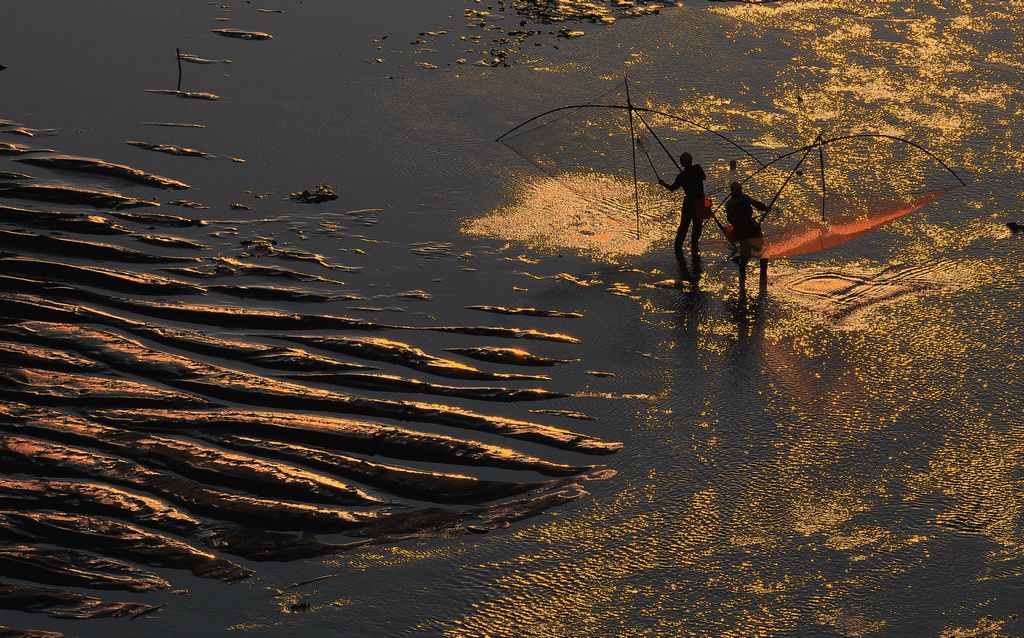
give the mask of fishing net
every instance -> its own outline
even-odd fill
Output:
[[[688,151],[707,174],[706,194],[713,198],[726,192],[729,181],[751,176],[768,158],[758,158],[710,126],[691,119],[684,114],[664,110],[631,87],[628,96],[625,83],[620,83],[607,92],[580,105],[562,107],[532,119],[506,133],[499,141],[578,196],[590,202],[597,213],[619,221],[636,216],[639,202],[640,216],[649,223],[662,223],[667,219],[678,220],[682,191],[671,193],[658,185],[659,178],[671,183],[678,173],[678,155]],[[636,169],[636,184],[634,189],[634,158]]]
[[[864,134],[823,138],[820,143],[783,155],[747,179],[743,190],[749,195],[773,206],[762,222],[765,238],[759,257],[790,257],[815,252],[836,246],[861,236],[880,226],[916,211],[963,184],[960,177],[927,150],[906,140],[883,135]]]
[[[818,138],[812,145],[783,154],[744,147],[712,126],[656,104],[624,82],[605,93],[582,104],[560,107],[529,120],[507,132],[499,141],[545,173],[554,184],[575,194],[573,201],[586,205],[573,215],[588,216],[597,228],[613,229],[617,233],[635,233],[638,240],[645,227],[660,228],[662,233],[677,224],[682,192],[671,193],[657,184],[659,178],[672,183],[678,172],[678,153],[689,152],[706,173],[705,194],[713,200],[717,220],[726,225],[722,204],[728,195],[730,181],[740,181],[748,195],[774,207],[764,220],[765,239],[757,254],[763,257],[789,257],[823,250],[854,239],[885,223],[914,212],[964,183],[957,175],[926,149],[904,139],[883,135],[865,134]]]

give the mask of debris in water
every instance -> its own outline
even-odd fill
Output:
[[[198,99],[214,101],[222,99],[218,95],[207,92],[198,92],[184,91],[176,89],[145,89],[146,92],[157,94],[174,95],[182,98],[193,99]]]
[[[142,124],[155,126],[168,127],[195,128],[205,128],[205,124],[195,123],[164,122],[142,122]]]
[[[301,581],[290,584],[281,589],[284,590],[296,588],[304,585],[309,584],[327,579],[332,578],[337,576],[337,574],[329,574],[321,576]],[[259,11],[270,11],[268,10],[261,10]]]
[[[263,32],[246,31],[232,28],[213,29],[211,32],[227,37],[249,40],[265,40],[272,39],[273,36],[267,33]]]
[[[590,370],[586,370],[585,373],[596,377],[615,377],[616,375],[615,373],[607,371]]]
[[[166,202],[167,205],[171,205],[176,206],[193,209],[204,210],[208,209],[209,207],[197,202],[189,200],[185,200],[177,200]]]
[[[231,63],[231,60],[224,59],[220,60],[204,58],[194,54],[188,53],[182,53],[178,56],[181,61],[197,64],[215,64],[222,63],[227,64]]]
[[[292,193],[290,194],[291,199],[307,203],[320,203],[337,199],[338,195],[330,184],[320,183],[311,189]]]

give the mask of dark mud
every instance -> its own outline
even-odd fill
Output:
[[[538,356],[521,349],[486,346],[469,348],[465,347],[448,348],[444,350],[450,352],[474,359],[492,363],[507,364],[525,366],[552,366],[579,361],[573,360],[554,359]]]
[[[18,226],[26,226],[37,228],[96,235],[114,235],[129,234],[131,231],[99,215],[91,215],[83,213],[75,213],[30,209],[0,205],[0,222]]]
[[[416,326],[384,324],[361,319],[332,315],[305,314],[214,305],[144,301],[67,288],[59,289],[43,287],[37,291],[100,302],[105,305],[163,319],[224,327],[282,331],[295,329],[306,330],[321,329],[377,331],[388,330],[431,331],[487,336],[541,340],[565,343],[578,343],[577,339],[571,336],[528,329],[482,326]],[[148,289],[155,291],[163,285],[165,293],[176,286],[182,291],[198,293],[202,290],[179,281],[138,273],[116,273],[96,268],[77,268],[69,265],[53,262],[46,267],[62,274],[96,282],[134,282],[135,288],[141,291]],[[37,302],[32,300],[9,297],[0,297],[0,306],[13,307]],[[25,258],[8,258],[0,263],[11,262],[13,268],[24,268]],[[72,311],[90,313],[90,309],[83,307]],[[537,376],[521,376],[517,378],[542,378]],[[60,312],[71,310],[65,307]],[[454,364],[466,368],[464,364]]]
[[[213,158],[217,156],[195,149],[167,144],[147,142],[145,141],[129,140],[126,143],[132,146],[146,150],[164,153],[179,156],[186,156],[208,158]]]
[[[562,409],[531,409],[530,412],[537,414],[546,414],[581,420],[585,420],[589,421],[596,420],[596,418],[578,411]]]
[[[78,512],[116,518],[179,535],[194,537],[208,529],[209,525],[178,508],[156,498],[98,482],[49,479],[45,480],[31,479],[5,478],[0,481],[0,507],[8,509],[28,509],[37,508],[67,511],[73,509]],[[137,488],[142,483],[132,483]]]
[[[396,516],[359,531],[355,534],[375,536],[389,534],[425,535],[429,533],[480,533],[506,527],[513,522],[534,516],[548,509],[582,498],[587,493],[579,484],[571,483],[561,487],[536,493],[528,497],[504,502],[485,507],[456,510],[433,508],[416,511],[403,516]],[[603,474],[598,478],[608,478]]]
[[[225,358],[277,370],[315,372],[328,372],[358,370],[367,370],[371,367],[357,362],[341,361],[318,355],[296,348],[267,345],[258,343],[216,337],[199,332],[126,321],[119,326],[138,336],[195,353]]]
[[[561,398],[568,395],[538,388],[517,389],[490,387],[472,387],[441,385],[428,382],[391,375],[370,373],[324,373],[322,374],[292,375],[292,379],[386,392],[417,393],[489,401],[531,401]]]
[[[223,436],[216,439],[219,444],[311,466],[370,485],[403,497],[442,503],[478,503],[507,497],[538,488],[538,483],[526,482],[515,483],[483,480],[464,475],[441,472],[430,472],[376,462],[319,448],[291,443],[275,442],[257,438],[240,436]]]
[[[344,285],[344,282],[314,274],[305,273],[278,266],[270,266],[240,261],[231,257],[217,256],[204,262],[201,266],[191,268],[169,269],[168,272],[196,278],[259,276],[305,282],[320,282]]]
[[[132,236],[139,242],[166,248],[181,248],[200,251],[209,250],[209,247],[198,242],[178,237],[173,237],[160,235],[144,234]]]
[[[226,452],[213,447],[157,435],[130,432],[53,412],[24,410],[4,428],[61,441],[88,445],[161,470],[169,470],[181,476],[208,484],[240,489],[256,489],[267,495],[329,505],[364,505],[379,504],[381,500],[359,489],[330,478],[286,465],[270,462],[254,457]]]
[[[0,625],[0,638],[62,638],[63,634],[56,632],[42,630],[10,627]],[[2,70],[2,65],[0,65],[0,70]]]
[[[252,571],[169,536],[148,531],[138,526],[96,516],[65,513],[0,510],[0,538],[27,543],[50,543],[97,551],[103,551],[149,566],[188,570],[197,576],[232,582],[248,578]]]
[[[59,133],[59,129],[38,129],[21,126],[16,126],[18,127],[8,129],[2,132],[10,134],[33,138],[39,136],[51,136]]]
[[[50,585],[141,592],[169,589],[170,585],[165,579],[121,561],[101,557],[75,550],[43,548],[26,545],[0,546],[0,570],[8,577]]]
[[[91,480],[100,475],[104,480],[127,488],[151,493],[202,515],[258,528],[338,532],[354,528],[379,516],[371,511],[355,511],[275,499],[257,497],[208,487],[203,484],[111,455],[99,453],[93,450],[33,438],[10,435],[0,440],[0,457],[10,468],[25,472],[38,472],[46,475]],[[161,528],[149,519],[148,511],[135,509],[130,512],[133,519],[143,518],[143,526]],[[105,493],[93,491],[85,497],[107,497]],[[99,502],[99,506],[109,506],[110,497]],[[95,508],[92,501],[86,502]]]
[[[366,359],[387,362],[449,378],[473,380],[548,380],[546,376],[509,373],[498,373],[481,370],[452,360],[434,356],[406,343],[382,338],[368,337],[328,337],[292,335],[278,337],[279,338],[330,351],[343,353]]]
[[[411,330],[426,330],[482,336],[488,336],[517,339],[549,341],[573,344],[580,342],[577,338],[565,334],[544,332],[533,329],[512,328],[485,326],[432,326],[428,327],[408,326],[402,326],[401,328]]]
[[[299,249],[282,247],[278,246],[276,240],[264,238],[258,238],[241,242],[245,250],[239,255],[243,257],[264,256],[272,256],[295,261],[310,262],[325,268],[347,272],[359,272],[360,267],[347,265],[333,262],[323,255]]]
[[[155,609],[153,606],[140,603],[124,602],[106,602],[98,598],[78,593],[49,588],[18,584],[0,581],[0,608],[19,610],[38,613],[45,613],[54,618],[64,618],[83,619],[109,617],[133,617]],[[61,635],[43,631],[42,635],[59,636]],[[34,632],[20,635],[32,636]]]
[[[65,406],[77,406],[100,405],[105,406],[166,407],[176,405],[198,407],[210,407],[214,404],[200,397],[190,394],[108,376],[90,375],[26,368],[13,368],[0,367],[0,397],[36,405]]]
[[[290,408],[297,406],[408,421],[419,421],[488,432],[590,454],[607,454],[616,451],[621,444],[541,424],[488,415],[457,407],[408,401],[391,401],[331,392],[211,365],[147,348],[139,342],[108,332],[71,325],[33,323],[3,330],[30,341],[71,350],[107,364],[117,371],[140,375],[201,395],[265,407]],[[108,393],[112,387],[98,378],[81,376],[91,381],[90,387],[99,383]],[[150,388],[154,399],[163,399],[168,390]],[[47,393],[63,397],[52,384],[47,384]],[[24,383],[16,387],[23,392],[40,392],[26,388]],[[137,400],[151,400],[148,395]],[[144,393],[143,386],[135,394]],[[10,372],[5,377],[18,375]]]
[[[54,152],[52,149],[36,148],[20,144],[0,141],[0,155],[19,155],[33,153],[45,153]]]
[[[74,283],[111,289],[126,293],[150,295],[201,294],[206,291],[203,287],[154,274],[117,270],[95,266],[86,266],[26,257],[0,257],[0,273],[46,278],[56,281]],[[158,262],[168,262],[193,261],[193,258],[148,256]],[[110,253],[125,257],[131,256],[134,252],[124,248],[123,252],[112,249]],[[90,249],[102,254],[107,247],[101,245],[93,245]]]
[[[109,368],[103,364],[63,351],[40,347],[29,344],[14,342],[0,342],[0,351],[4,365],[14,365],[24,367],[63,372],[109,372]]]
[[[273,301],[324,302],[343,299],[347,300],[360,299],[356,295],[327,295],[311,291],[273,286],[245,285],[211,285],[206,287],[208,291],[245,299],[269,300]]]
[[[209,208],[209,207],[201,203],[189,200],[179,199],[181,200],[177,200],[166,202],[167,205],[170,205],[199,210],[204,210]]]
[[[122,220],[136,223],[156,226],[175,227],[181,228],[206,226],[208,223],[206,220],[182,217],[173,215],[152,213],[116,212],[112,212],[111,215]]]
[[[92,158],[62,155],[46,155],[48,156],[21,158],[16,161],[36,166],[60,170],[113,177],[144,185],[167,189],[189,189],[189,185],[174,179],[152,174],[129,166],[117,164],[98,159]]]
[[[141,200],[116,193],[55,184],[30,184],[13,186],[0,186],[0,197],[24,199],[37,201],[104,208],[122,209],[144,207],[159,206],[159,202]]]
[[[370,454],[380,454],[399,459],[445,462],[454,464],[534,471],[550,476],[566,476],[590,470],[592,466],[574,466],[551,462],[501,447],[465,439],[423,432],[386,424],[314,415],[283,412],[257,412],[230,410],[209,411],[100,410],[90,415],[103,422],[125,428],[141,428],[173,434],[198,434],[209,432],[236,435],[259,435],[270,439]]]
[[[514,315],[522,315],[536,317],[571,318],[577,318],[585,316],[581,313],[577,312],[547,310],[532,308],[514,308],[498,306],[482,305],[473,305],[465,307],[469,309],[499,314]]]
[[[96,260],[111,261],[130,263],[144,263],[157,264],[195,262],[198,258],[190,257],[164,256],[131,249],[112,244],[51,236],[25,231],[14,231],[0,230],[0,247],[12,250],[18,250]],[[27,273],[47,276],[48,270],[44,267],[37,272]],[[6,271],[5,267],[0,266],[0,271]],[[10,272],[23,272],[15,269]]]

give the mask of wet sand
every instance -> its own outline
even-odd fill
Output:
[[[296,635],[595,635],[1019,635],[1021,399],[1022,243],[1003,224],[1019,217],[1020,52],[1008,45],[1024,26],[993,3],[948,11],[931,5],[694,4],[660,10],[642,3],[556,14],[529,2],[503,10],[456,2],[433,5],[401,1],[358,7],[315,2],[256,5],[17,3],[5,34],[0,194],[0,456],[9,468],[0,478],[0,625],[77,635]],[[819,131],[867,127],[917,138],[973,176],[971,185],[909,217],[825,253],[772,262],[767,294],[737,299],[736,271],[707,229],[701,285],[692,287],[671,260],[672,212],[650,206],[636,240],[632,217],[617,215],[618,177],[598,177],[602,204],[595,208],[491,141],[514,124],[548,108],[605,92],[624,73],[666,107],[716,123],[763,152],[800,146]],[[179,94],[174,49],[189,52]],[[339,198],[297,197],[329,183]]]

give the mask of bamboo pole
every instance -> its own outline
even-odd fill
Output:
[[[627,99],[627,108],[630,130],[632,157],[632,165],[634,188],[634,193],[636,216],[636,236],[639,241],[641,235],[640,230],[640,207],[639,200],[636,155],[636,138],[633,117],[633,111],[627,75],[625,78],[625,87]]]

